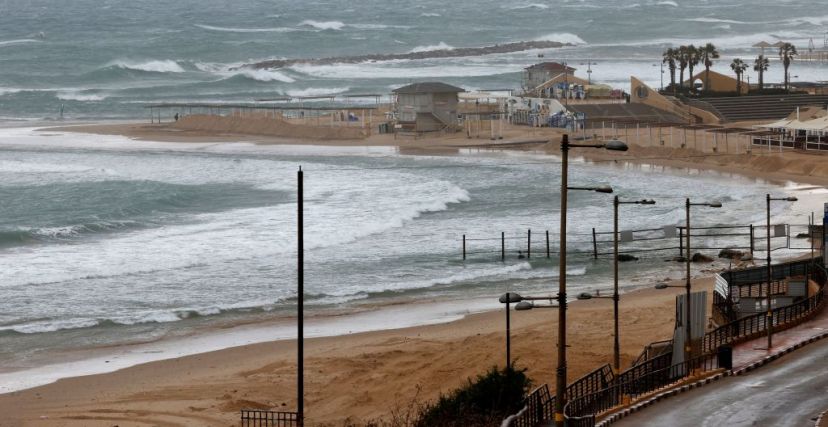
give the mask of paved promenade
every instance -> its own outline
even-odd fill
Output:
[[[824,392],[828,387],[828,337],[793,352],[789,352],[792,347],[816,338],[828,335],[828,307],[811,321],[773,334],[773,347],[770,352],[765,348],[767,343],[765,336],[734,346],[734,371],[743,370],[743,375],[727,377],[711,384],[674,396],[624,418],[613,425],[626,426],[743,426],[762,425],[785,426],[802,426],[813,425],[815,420],[828,406]],[[789,353],[758,369],[747,372],[749,367],[755,367],[774,355],[778,355]]]

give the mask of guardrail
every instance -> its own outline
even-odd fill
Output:
[[[614,384],[600,391],[584,396],[572,398],[568,401],[564,411],[568,426],[581,427],[593,427],[597,416],[622,404],[629,400],[670,386],[685,378],[695,370],[709,370],[718,368],[718,360],[716,354],[720,346],[735,344],[749,340],[767,331],[768,319],[776,331],[790,328],[807,320],[819,313],[825,304],[825,293],[828,275],[824,266],[812,260],[807,260],[780,264],[773,266],[773,279],[806,274],[819,284],[819,289],[815,294],[797,303],[773,309],[771,318],[765,313],[749,316],[727,324],[705,334],[700,356],[678,364],[670,365],[671,354],[663,354],[641,364],[632,367],[617,376]],[[765,266],[733,273],[743,273],[741,280],[745,280],[744,284],[749,284],[747,280],[767,280],[767,274],[762,275],[757,272]]]
[[[241,409],[241,427],[302,427],[297,412],[280,412],[264,410],[255,410]]]

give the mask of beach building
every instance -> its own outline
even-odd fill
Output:
[[[560,63],[554,62],[545,62],[533,65],[524,69],[523,86],[526,91],[531,91],[548,82],[554,79],[559,79],[562,81],[567,78],[575,78],[574,73],[576,69]],[[588,83],[584,80],[583,84]]]
[[[738,81],[733,77],[713,71],[709,71],[703,70],[685,82],[685,86],[695,86],[704,91],[722,93],[736,93],[738,89]],[[749,93],[749,85],[743,82],[741,86],[741,95]]]
[[[397,128],[404,130],[418,132],[433,132],[448,129],[458,129],[458,113],[459,93],[466,92],[462,88],[439,82],[424,82],[416,83],[401,87],[392,91],[396,98],[394,109],[397,119]]]

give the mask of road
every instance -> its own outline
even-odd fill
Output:
[[[758,369],[738,377],[727,377],[719,381],[664,400],[624,419],[614,426],[669,426],[673,427],[694,426],[754,426],[797,427],[813,425],[813,419],[828,408],[828,339],[807,346]]]

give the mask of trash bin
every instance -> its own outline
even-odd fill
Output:
[[[727,345],[722,346],[718,347],[717,356],[718,366],[723,369],[732,370],[733,362],[733,350],[731,346]]]

